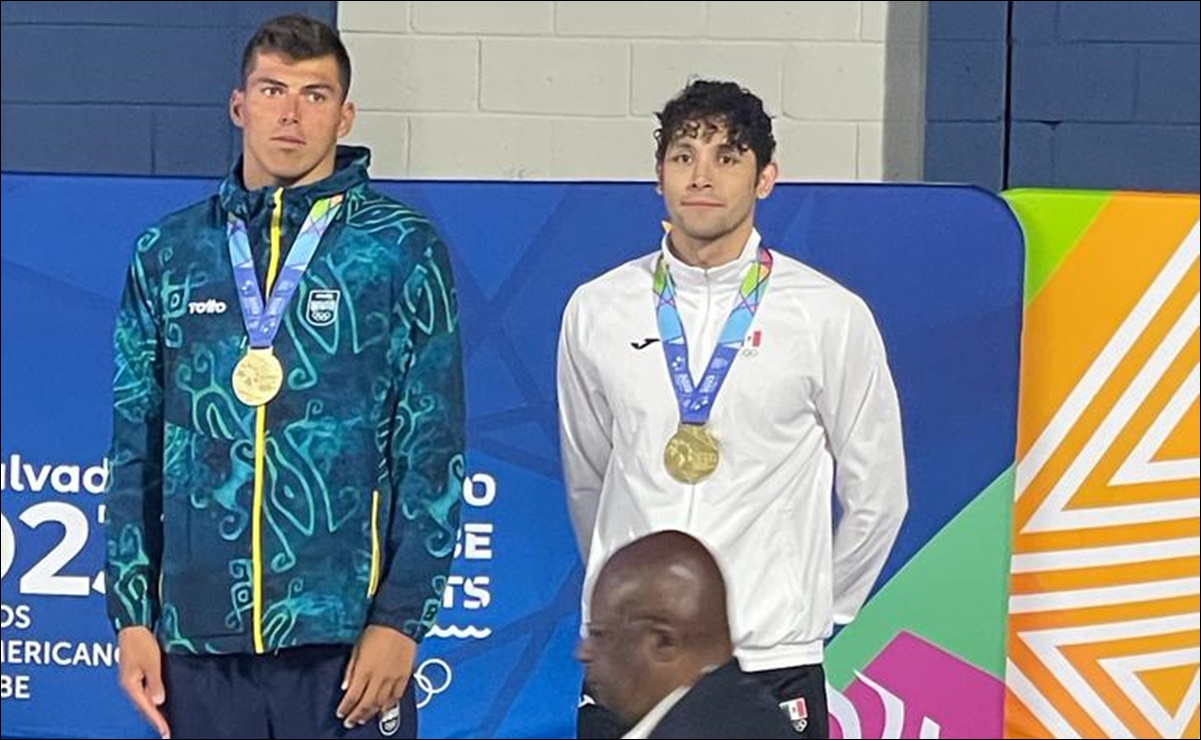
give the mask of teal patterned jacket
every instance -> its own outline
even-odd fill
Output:
[[[108,613],[116,630],[135,624],[153,628],[167,652],[203,654],[260,653],[309,644],[353,643],[367,624],[388,625],[420,641],[436,617],[455,545],[464,472],[465,410],[457,302],[447,250],[425,217],[369,187],[367,149],[339,147],[336,173],[309,186],[248,192],[241,185],[239,163],[214,197],[165,218],[138,238],[115,328],[114,427],[106,523]],[[314,200],[338,193],[345,197],[286,312],[273,346],[284,368],[283,390],[262,408],[246,407],[232,393],[231,374],[248,346],[226,242],[227,214],[232,211],[246,222],[261,285],[274,277]]]

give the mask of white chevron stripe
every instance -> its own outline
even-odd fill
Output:
[[[1195,223],[1176,251],[1091,365],[1017,466],[1015,481],[1015,499],[1020,499],[1034,478],[1052,456],[1098,391],[1108,379],[1119,362],[1128,352],[1179,283],[1198,259],[1201,242],[1199,238],[1199,224]]]
[[[1097,527],[1118,527],[1170,520],[1201,518],[1201,496],[1180,500],[1068,508],[1075,496],[1120,435],[1201,327],[1201,296],[1195,296],[1072,461],[1022,529],[1023,533],[1058,532]],[[1194,223],[1189,231],[1017,465],[1014,500],[1020,500],[1079,422],[1081,417],[1184,280],[1189,279],[1201,253],[1200,224]],[[1064,655],[1063,647],[1108,643],[1182,632],[1197,633],[1198,613],[1070,627],[1032,628],[1015,634],[1108,737],[1133,737],[1132,731]],[[1153,459],[1198,398],[1199,367],[1194,368],[1107,484],[1111,486],[1201,479],[1201,458],[1157,461]],[[1011,573],[1022,574],[1159,561],[1201,555],[1201,537],[1191,536],[1180,539],[1018,554],[1012,557]],[[1195,596],[1201,593],[1201,576],[1167,580],[1017,595],[1010,599],[1010,614],[1036,614]],[[1180,737],[1196,710],[1199,678],[1195,675],[1184,704],[1173,713],[1162,707],[1138,677],[1139,670],[1198,662],[1199,648],[1098,659],[1098,663],[1164,737]],[[1013,660],[1007,661],[1006,686],[1055,737],[1076,738],[1080,736],[1057,707]]]
[[[1177,357],[1201,324],[1201,299],[1195,296],[1168,334],[1120,397],[1096,431],[1023,528],[1023,533],[1043,532],[1164,521],[1201,516],[1201,499],[1195,498],[1082,509],[1067,509],[1067,505],[1171,364]]]
[[[1072,549],[1014,555],[1011,560],[1011,572],[1015,574],[1148,562],[1201,555],[1201,537],[1191,537],[1179,539],[1145,542],[1107,547]]]
[[[1177,579],[1098,588],[1016,595],[1011,597],[1009,609],[1011,614],[1029,613],[1070,609],[1079,609],[1180,597],[1201,594],[1201,577]]]
[[[1082,737],[1067,721],[1052,704],[1025,675],[1012,660],[1007,660],[1006,677],[1007,688],[1020,700],[1031,713],[1050,733],[1052,738],[1061,738],[1076,740]]]
[[[1156,461],[1152,459],[1201,393],[1201,367],[1195,365],[1190,374],[1176,392],[1167,405],[1111,479],[1111,485],[1150,483],[1193,478],[1201,478],[1201,457],[1173,460]]]
[[[1019,632],[1018,637],[1030,647],[1043,663],[1063,684],[1094,721],[1112,738],[1130,738],[1134,736],[1131,731],[1080,674],[1062,652],[1061,646],[1098,643],[1196,630],[1200,613],[1188,614],[1094,625],[1067,627]]]
[[[1134,703],[1163,738],[1181,738],[1200,702],[1201,671],[1195,672],[1180,707],[1172,714],[1158,701],[1138,676],[1138,672],[1152,669],[1201,664],[1201,646],[1161,652],[1104,659],[1098,661],[1115,682]]]

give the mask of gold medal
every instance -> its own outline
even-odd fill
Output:
[[[664,455],[665,466],[672,477],[683,483],[694,484],[706,478],[714,472],[719,462],[719,449],[717,441],[704,425],[692,424],[681,424],[676,432],[667,444]]]
[[[235,368],[232,379],[232,383],[235,394],[242,403],[252,407],[263,406],[278,394],[283,385],[283,369],[281,363],[275,356],[271,348],[251,348],[240,360]]]

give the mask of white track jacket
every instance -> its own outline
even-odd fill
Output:
[[[675,284],[694,380],[704,372],[732,306],[743,274],[754,265],[760,237],[755,231],[738,260],[713,269],[692,268],[673,257],[664,240],[660,250],[627,263],[576,289],[564,313],[559,344],[557,376],[562,452],[570,514],[586,569],[582,607],[586,622],[591,588],[602,565],[614,550],[650,532],[677,528],[698,538],[715,554],[727,582],[731,625],[738,659],[750,671],[820,663],[833,625],[851,621],[867,597],[889,553],[907,509],[906,476],[898,401],[875,320],[862,299],[815,270],[772,249],[774,264],[763,301],[712,409],[709,426],[720,445],[720,463],[711,477],[691,486],[669,476],[663,461],[664,449],[680,420],[659,335],[651,282],[658,257],[665,254]],[[834,527],[831,491],[843,513]]]

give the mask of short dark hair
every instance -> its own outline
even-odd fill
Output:
[[[332,55],[336,58],[343,98],[349,93],[351,78],[351,65],[348,53],[335,30],[323,22],[302,14],[287,14],[269,20],[262,24],[248,42],[242,55],[241,83],[244,88],[256,60],[256,55],[261,52],[281,54],[297,61],[313,59]]]
[[[678,136],[709,136],[722,126],[726,129],[729,143],[742,151],[752,150],[756,157],[757,172],[761,172],[772,160],[776,144],[772,131],[771,119],[764,110],[762,99],[734,82],[697,79],[692,82],[667,103],[662,111],[656,114],[661,126],[654,132],[657,141],[656,162],[661,165],[671,142]]]

